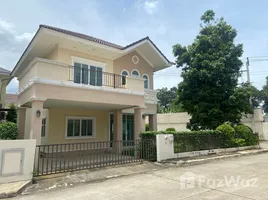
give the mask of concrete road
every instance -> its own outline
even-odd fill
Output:
[[[89,199],[95,200],[104,199],[116,200],[127,199],[139,199],[166,200],[170,199],[199,200],[244,200],[249,199],[268,200],[268,153],[258,155],[235,158],[230,160],[220,161],[188,167],[181,168],[173,167],[147,173],[111,179],[101,182],[82,185],[70,188],[22,196],[13,198],[15,200],[48,200]]]

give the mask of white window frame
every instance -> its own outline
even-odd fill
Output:
[[[96,132],[96,117],[86,117],[70,116],[66,116],[65,133],[65,139],[80,139],[95,138]],[[80,120],[80,136],[74,136],[70,137],[69,135],[69,138],[67,134],[68,132],[68,120],[71,119],[75,119]],[[81,136],[81,131],[82,127],[81,122],[82,124],[82,120],[92,120],[92,136]]]
[[[140,73],[139,70],[135,69],[134,68],[131,72],[131,75],[132,77],[140,77]],[[134,76],[132,74],[134,71],[137,71],[139,75],[137,76],[134,75]]]
[[[42,119],[41,130],[41,138],[45,138],[47,135],[47,117],[43,117]],[[46,135],[42,136],[43,124],[43,122],[44,118],[46,123],[44,125],[45,129],[45,133],[44,134]]]
[[[144,79],[143,77],[146,76],[147,76],[148,84],[148,88],[143,88],[146,89],[150,89],[150,83],[149,76],[147,74],[143,74],[142,77]]]
[[[127,72],[128,75],[126,76],[130,76],[130,74],[128,70],[124,69],[123,69],[120,74],[123,76],[123,73],[124,71]]]
[[[74,64],[75,62],[80,64],[82,65],[83,64],[88,65],[89,70],[88,75],[88,79],[90,82],[90,66],[94,66],[100,68],[102,68],[102,72],[105,72],[105,69],[107,64],[105,63],[92,60],[90,60],[83,58],[72,56],[71,55],[72,61],[72,79],[74,82]],[[85,85],[82,82],[82,66],[81,66],[80,81],[80,83],[75,83],[77,84],[81,84]],[[102,80],[104,80],[104,74],[102,74]],[[90,83],[87,84],[90,85]]]

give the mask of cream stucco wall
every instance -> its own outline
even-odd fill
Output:
[[[103,71],[112,73],[113,71],[113,62],[112,60],[101,57],[101,55],[99,56],[97,56],[90,54],[80,52],[67,49],[59,48],[58,49],[57,61],[61,62],[66,64],[73,65],[73,61],[72,57],[76,57],[99,62],[104,63],[106,64],[105,69],[105,70]],[[53,57],[52,55],[52,58],[55,58],[55,56]]]
[[[57,45],[50,53],[46,58],[46,59],[53,60],[58,60],[58,49],[59,49]]]
[[[49,109],[49,121],[48,119],[49,130],[47,136],[47,144],[53,144],[74,143],[98,141],[108,141],[109,139],[109,112],[107,111],[94,110],[78,109],[66,109],[53,108]],[[96,119],[96,131],[95,136],[94,138],[84,139],[67,139],[65,138],[66,134],[66,117],[68,116],[83,117],[95,117]]]
[[[130,73],[133,71],[131,70],[137,69],[140,73],[141,78],[143,74],[147,74],[149,76],[150,88],[148,89],[153,89],[153,68],[141,57],[137,51],[133,51],[113,61],[114,69],[114,73],[117,74],[121,74],[122,70],[126,70]],[[132,60],[133,56],[137,56],[139,59],[139,61],[136,65]]]
[[[38,66],[36,65],[31,66],[29,65],[21,74],[18,78],[19,84],[19,92],[27,85],[30,80],[36,77],[37,77],[37,70]]]

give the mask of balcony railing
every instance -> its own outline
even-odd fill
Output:
[[[116,88],[126,88],[126,76],[124,76],[117,74],[105,72],[103,72],[101,68],[97,68],[95,67],[92,69],[85,68],[81,67],[76,67],[73,66],[69,67],[69,81],[73,81],[75,83],[88,85],[99,86],[104,86]]]

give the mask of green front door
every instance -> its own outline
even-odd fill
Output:
[[[128,146],[132,145],[132,142],[125,142],[128,141],[133,141],[134,139],[134,115],[132,114],[123,114],[122,119],[122,138],[124,146]],[[114,123],[113,114],[110,114],[110,141],[113,141],[114,135],[114,128],[113,130]]]

